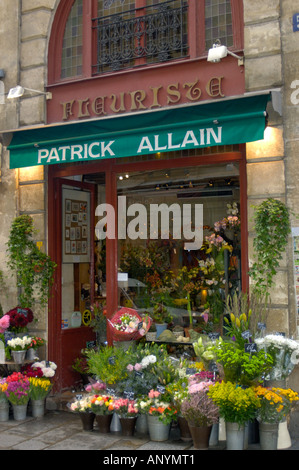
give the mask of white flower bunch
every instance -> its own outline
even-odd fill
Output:
[[[271,347],[275,347],[281,349],[289,349],[293,351],[298,350],[299,352],[299,343],[296,341],[289,338],[287,338],[281,335],[269,334],[262,338],[256,338],[255,341],[260,348]]]
[[[48,361],[38,361],[40,362],[35,362],[32,366],[33,368],[36,367],[40,368],[42,370],[44,378],[45,377],[50,378],[54,376],[57,368],[57,366],[54,362]]]
[[[141,361],[142,368],[146,368],[147,366],[156,362],[157,360],[156,356],[154,355],[148,355],[150,356],[145,356]]]
[[[71,403],[70,403],[69,407],[71,411],[78,412],[80,412],[89,411],[91,407],[91,397],[88,396]]]
[[[12,350],[19,351],[28,349],[30,345],[32,342],[32,338],[28,336],[23,336],[25,337],[16,337],[11,339],[7,341],[7,344]]]

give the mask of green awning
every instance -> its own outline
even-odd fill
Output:
[[[109,158],[116,158],[156,153],[225,145],[240,144],[263,139],[265,126],[267,104],[271,97],[270,92],[262,94],[251,95],[192,105],[122,116],[101,118],[95,120],[44,126],[36,129],[20,130],[15,131],[10,145],[10,168],[14,168],[82,161],[93,161]]]

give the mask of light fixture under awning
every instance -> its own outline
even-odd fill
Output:
[[[83,161],[94,161],[109,158],[118,158],[132,156],[224,145],[240,144],[263,139],[266,120],[266,110],[267,104],[271,97],[271,93],[252,95],[235,98],[228,98],[218,101],[193,105],[134,114],[66,124],[50,125],[35,129],[15,131],[10,146],[10,168],[15,168]]]

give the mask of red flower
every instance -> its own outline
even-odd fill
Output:
[[[7,315],[9,315],[10,319],[10,327],[15,328],[22,328],[27,326],[27,324],[32,322],[33,320],[33,313],[31,309],[27,308],[16,307],[8,312],[7,311]]]

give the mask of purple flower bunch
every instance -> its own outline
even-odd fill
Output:
[[[27,404],[29,398],[30,382],[28,378],[24,376],[20,373],[14,373],[6,379],[8,384],[5,393],[10,403],[14,405]]]

